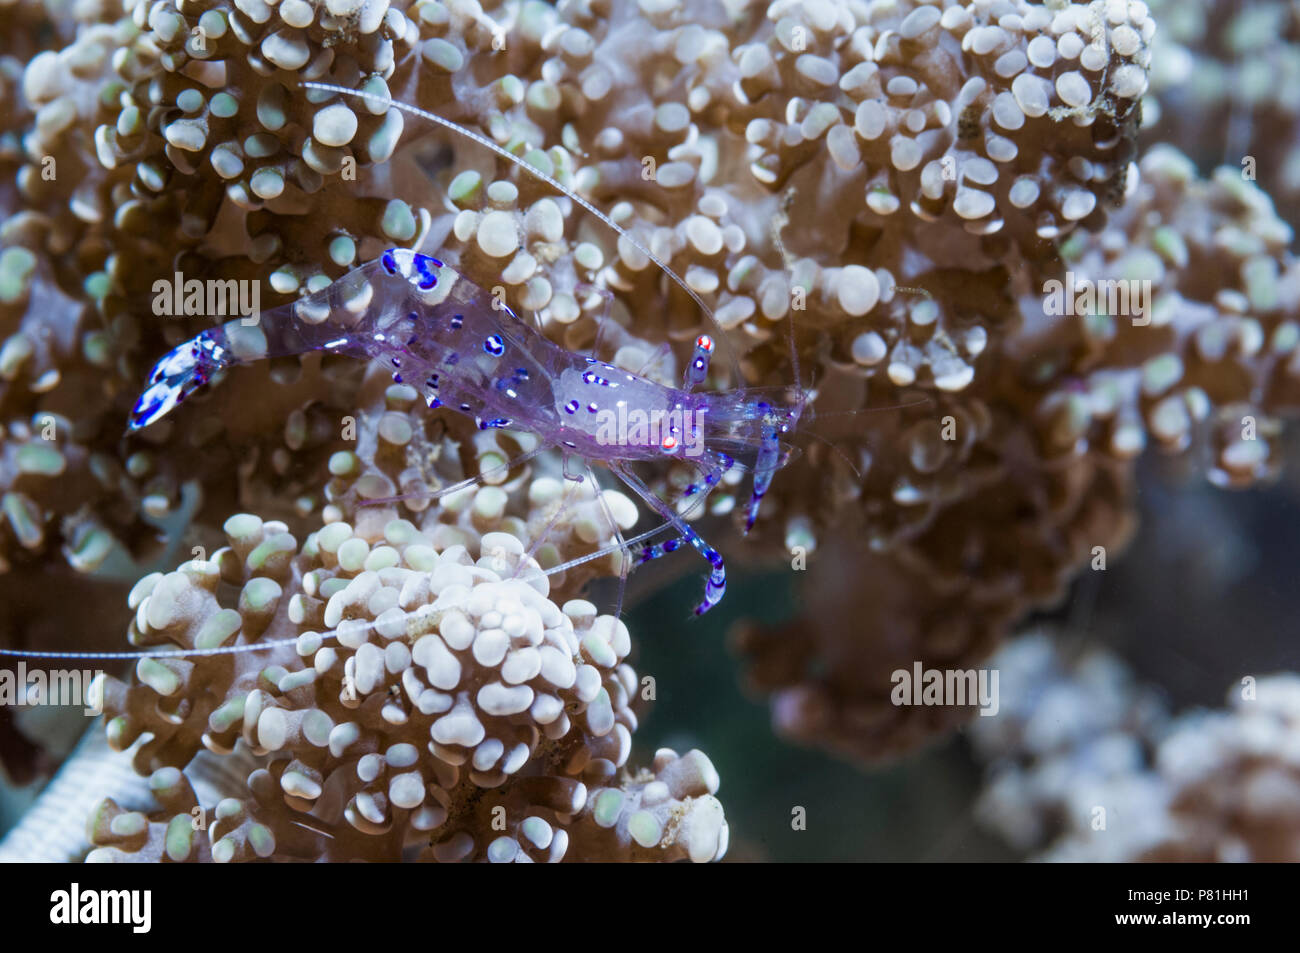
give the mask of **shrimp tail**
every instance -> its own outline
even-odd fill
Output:
[[[167,352],[154,366],[129,419],[128,433],[138,431],[163,417],[207,383],[222,369],[267,359],[321,351],[365,359],[372,355],[375,335],[415,305],[414,292],[438,283],[430,265],[441,266],[435,259],[392,248],[382,258],[351,270],[323,289],[270,310],[235,319],[207,330]]]
[[[207,331],[170,351],[154,365],[145,388],[138,399],[129,417],[128,432],[135,432],[163,417],[193,393],[207,384],[218,370],[235,363],[229,351],[216,342]]]

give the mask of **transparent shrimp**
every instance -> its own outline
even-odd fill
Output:
[[[167,413],[209,380],[218,368],[263,358],[321,350],[378,360],[389,367],[395,379],[420,389],[429,405],[472,416],[480,428],[508,428],[532,432],[543,446],[605,465],[676,531],[676,539],[639,550],[640,562],[663,556],[687,542],[710,564],[705,595],[694,611],[700,615],[722,600],[726,586],[725,562],[671,504],[657,496],[630,467],[639,461],[675,457],[693,467],[696,478],[682,493],[697,506],[739,462],[749,462],[754,476],[744,527],[748,533],[775,474],[790,456],[783,441],[796,430],[806,399],[800,387],[695,392],[707,378],[718,338],[699,335],[681,388],[668,388],[648,378],[563,349],[490,299],[486,291],[436,258],[393,248],[317,293],[264,315],[252,328],[242,319],[211,330],[172,351],[159,362],[131,417],[130,429],[139,429]],[[632,236],[579,195],[495,143],[438,115],[368,92],[312,81],[301,86],[363,99],[413,114],[471,140],[566,195],[632,244],[690,296],[710,322],[716,324],[705,302],[669,267]],[[733,380],[740,380],[734,356],[728,351]]]
[[[788,441],[797,429],[808,398],[800,386],[696,391],[706,380],[721,336],[699,335],[679,389],[562,348],[493,300],[487,291],[437,259],[411,250],[391,249],[314,294],[248,319],[237,319],[203,332],[158,360],[130,416],[127,429],[135,432],[166,416],[225,369],[270,358],[321,351],[381,362],[396,380],[417,388],[429,406],[471,416],[482,429],[507,428],[532,432],[540,446],[505,464],[507,468],[550,447],[607,467],[664,520],[633,538],[624,540],[613,522],[617,543],[545,571],[547,576],[618,550],[634,552],[641,564],[691,545],[709,564],[704,596],[694,611],[700,615],[719,603],[727,590],[724,558],[686,521],[731,470],[751,470],[752,488],[744,520],[747,533],[776,472],[792,457]],[[307,87],[375,101],[425,118],[483,146],[566,195],[646,255],[698,305],[707,320],[717,326],[706,304],[677,274],[635,238],[577,194],[494,143],[439,116],[369,93],[321,83],[302,83]],[[0,656],[97,659],[198,656],[273,650],[296,642],[291,639],[200,649],[127,652],[48,652],[0,649]],[[631,468],[635,463],[668,458],[689,465],[696,477],[682,492],[684,507],[662,500]],[[733,382],[741,379],[734,355],[727,351]],[[667,528],[673,535],[661,544],[649,541]],[[472,479],[432,494],[437,497],[476,480]],[[634,419],[649,426],[619,426]]]
[[[698,338],[681,387],[677,389],[556,345],[505,307],[495,307],[488,292],[437,259],[408,250],[391,249],[317,293],[260,315],[254,324],[240,318],[204,332],[162,357],[131,414],[129,428],[137,431],[172,411],[222,369],[276,356],[322,351],[378,361],[399,381],[417,389],[431,409],[441,407],[473,418],[480,429],[507,428],[533,433],[543,445],[609,468],[710,564],[705,596],[695,611],[702,614],[722,599],[726,585],[725,561],[670,504],[659,498],[630,467],[639,462],[672,458],[692,466],[698,478],[683,490],[684,497],[705,497],[739,461],[753,456],[754,480],[746,522],[751,527],[773,474],[782,463],[781,436],[794,432],[804,405],[799,388],[705,392],[693,389],[705,380],[715,341],[706,334]],[[677,547],[643,549],[643,562]]]

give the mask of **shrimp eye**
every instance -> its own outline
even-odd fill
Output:
[[[707,335],[702,335],[697,338],[696,347],[706,352],[712,352],[714,345],[714,343],[711,337]]]
[[[661,443],[661,447],[665,452],[670,453],[674,452],[678,446],[678,442],[676,438],[670,435],[664,437]]]

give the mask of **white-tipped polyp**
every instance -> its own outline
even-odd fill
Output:
[[[213,371],[224,364],[221,359],[222,349],[201,335],[176,347],[156,363],[150,375],[148,384],[138,399],[129,419],[129,431],[136,431],[148,426],[168,413],[192,393],[208,382]]]

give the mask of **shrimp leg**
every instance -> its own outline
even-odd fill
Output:
[[[649,561],[641,558],[639,554],[650,539],[665,531],[676,527],[673,521],[665,520],[625,541],[622,547],[617,544],[606,545],[590,553],[570,560],[546,570],[547,575],[561,572],[593,560],[601,558],[621,548],[625,548],[634,560]],[[679,515],[684,519],[691,516],[703,502],[707,494],[696,497]],[[679,543],[686,541],[681,535],[672,537]],[[677,550],[678,546],[673,546],[669,551]]]
[[[488,476],[498,473],[507,473],[515,467],[550,449],[550,445],[544,444],[519,454],[502,463],[491,466],[474,475],[437,489],[416,492],[385,497],[369,498],[359,501],[360,506],[388,505],[407,500],[434,501],[483,482]]]
[[[722,475],[734,466],[734,460],[725,454],[710,451],[709,457],[713,465],[707,469],[701,468],[704,475],[703,481],[692,483],[685,487],[682,493],[683,498],[696,497],[683,516],[700,506],[714,487],[720,482]],[[674,552],[687,540],[685,536],[678,536],[659,544],[653,544],[642,549],[637,557],[637,564],[641,565]]]
[[[780,446],[778,430],[775,424],[767,423],[762,428],[761,441],[754,469],[751,496],[746,512],[745,534],[750,531],[756,520],[761,500],[766,493],[780,464]]]
[[[601,313],[597,319],[597,327],[590,354],[592,360],[598,360],[601,341],[607,322],[611,320],[614,295],[609,289],[588,283],[580,283],[575,286],[575,290],[580,292],[598,294],[603,300]]]
[[[570,486],[566,484],[563,490],[563,497],[555,513],[548,521],[541,533],[537,535],[525,553],[525,558],[519,562],[516,572],[523,568],[527,561],[535,558],[537,552],[545,542],[566,511],[570,503]]]
[[[635,475],[623,461],[609,461],[609,467],[614,472],[650,506],[671,523],[680,535],[708,561],[711,566],[703,600],[694,609],[696,615],[702,615],[721,600],[726,591],[726,576],[725,563],[720,553],[710,545],[666,503],[653,493],[640,478]]]
[[[635,373],[639,376],[643,377],[648,376],[650,370],[661,360],[672,351],[667,342],[663,342],[655,351],[651,356]]]
[[[612,529],[619,550],[623,557],[619,561],[619,573],[618,596],[614,614],[615,618],[621,617],[628,573],[630,560],[626,558],[630,553],[621,529],[616,521],[610,508],[601,491],[594,473],[589,463],[586,468],[586,477],[591,480],[596,490],[596,497],[599,502],[602,513]]]

